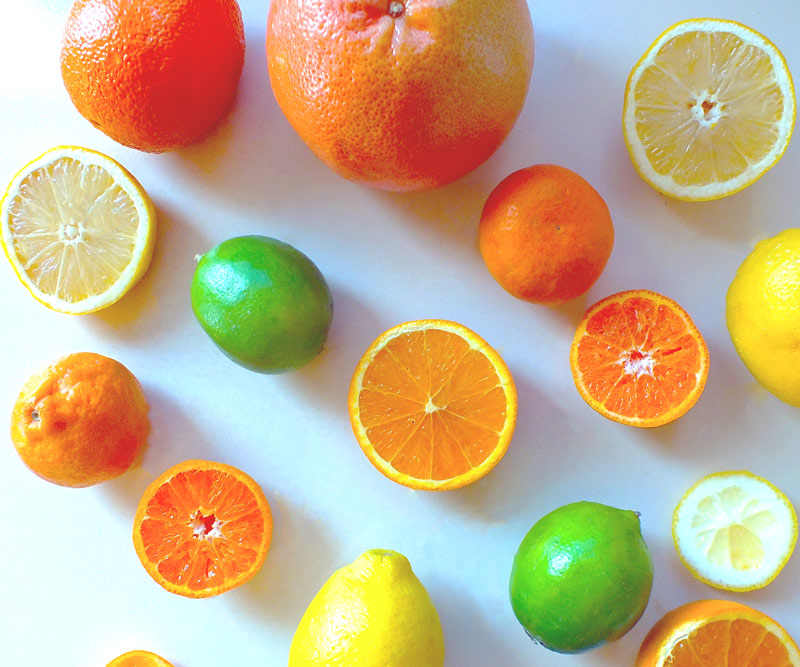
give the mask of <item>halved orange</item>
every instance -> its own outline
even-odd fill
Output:
[[[108,663],[106,667],[173,667],[172,663],[154,653],[144,650],[133,650],[119,656]]]
[[[168,591],[188,597],[199,598],[220,594],[246,582],[260,569],[268,552],[272,531],[272,519],[269,505],[259,485],[244,472],[226,464],[197,460],[190,460],[172,467],[150,484],[140,501],[134,520],[133,540],[136,551],[143,565],[153,579]]]
[[[733,667],[800,667],[800,652],[795,642],[778,623],[758,610],[736,602],[720,600],[701,600],[686,604],[673,610],[660,619],[645,637],[633,667],[719,667],[725,665]]]
[[[444,490],[462,487],[485,476],[505,454],[514,431],[517,411],[517,395],[512,377],[502,358],[476,333],[458,323],[434,319],[406,322],[385,332],[368,348],[356,368],[349,391],[348,406],[352,426],[358,442],[373,465],[388,478],[407,487],[424,490]]]
[[[685,414],[696,402],[704,388],[709,366],[708,350],[702,336],[684,309],[671,299],[649,290],[629,290],[609,296],[589,308],[577,329],[571,349],[570,362],[574,381],[581,396],[592,408],[609,419],[633,426],[652,427],[663,425]]]

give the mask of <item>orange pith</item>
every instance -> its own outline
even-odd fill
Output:
[[[143,650],[134,650],[119,656],[108,663],[106,667],[173,667],[172,663],[152,652]]]
[[[422,320],[398,325],[378,338],[363,356],[354,374],[349,393],[349,412],[355,435],[368,458],[384,475],[403,485],[418,489],[441,490],[457,488],[475,481],[489,472],[505,453],[514,430],[517,406],[516,391],[508,368],[496,352],[474,332],[458,324],[441,320]]]
[[[662,425],[680,417],[696,402],[704,387],[709,365],[708,351],[705,342],[689,316],[676,302],[657,293],[645,290],[630,290],[607,297],[589,308],[576,332],[571,349],[570,360],[574,381],[580,394],[591,407],[610,419],[633,426],[650,427]]]
[[[700,600],[678,607],[661,618],[645,637],[635,663],[635,667],[717,667],[724,665],[739,667],[800,667],[800,653],[794,641],[778,623],[758,610],[739,603],[721,600]]]
[[[136,551],[143,565],[156,582],[171,592],[189,597],[207,597],[224,592],[247,581],[256,573],[263,563],[270,544],[272,525],[270,508],[258,484],[246,474],[232,466],[204,461],[187,461],[166,471],[147,488],[139,504],[134,522],[133,540]]]

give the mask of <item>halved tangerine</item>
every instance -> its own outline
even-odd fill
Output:
[[[633,426],[652,427],[663,425],[685,414],[696,402],[704,388],[709,366],[709,356],[705,342],[686,311],[672,299],[648,290],[629,290],[609,296],[590,307],[578,327],[571,347],[570,362],[574,381],[581,396],[592,408],[609,419]]]
[[[149,651],[143,650],[133,650],[119,656],[108,663],[106,667],[174,667],[171,663],[158,655]]]
[[[348,402],[351,423],[358,442],[369,459],[380,472],[399,484],[421,490],[444,490],[462,487],[486,475],[505,454],[514,431],[517,411],[517,397],[514,382],[504,360],[481,337],[463,325],[443,320],[419,320],[398,325],[382,334],[367,350],[358,364],[351,383]]]
[[[272,531],[272,519],[269,505],[259,485],[245,473],[229,465],[197,460],[190,460],[170,468],[149,486],[141,499],[134,519],[133,540],[136,551],[146,570],[155,581],[170,592],[193,598],[208,597],[225,592],[248,581],[262,566],[269,548]]]

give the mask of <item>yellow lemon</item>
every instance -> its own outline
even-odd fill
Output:
[[[734,346],[745,364],[761,385],[785,402],[800,407],[800,229],[787,229],[774,237],[760,241],[739,268],[727,294],[727,324]]]
[[[797,539],[797,517],[793,506],[786,496],[767,480],[745,471],[714,473],[703,478],[688,491],[678,505],[673,516],[673,537],[676,549],[682,562],[697,579],[717,588],[734,591],[747,591],[764,587],[776,577],[791,556]]]
[[[427,592],[412,570],[406,557],[393,550],[368,550],[352,563],[336,571],[315,596],[302,618],[292,641],[288,663],[289,667],[440,667],[444,664],[444,641],[440,620]]]
[[[53,310],[73,314],[85,314],[107,307],[122,297],[144,274],[151,259],[155,237],[155,210],[146,192],[131,174],[110,157],[82,147],[60,146],[48,151],[23,167],[11,181],[0,204],[0,240],[6,255],[18,278],[36,299]]]
[[[787,147],[794,127],[796,108],[792,78],[782,54],[769,40],[747,26],[728,20],[698,18],[680,22],[670,27],[656,39],[633,68],[626,87],[623,115],[624,137],[635,168],[645,181],[664,194],[680,199],[693,201],[717,199],[737,192],[756,181],[780,159]]]

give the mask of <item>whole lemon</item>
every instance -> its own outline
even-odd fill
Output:
[[[427,592],[412,570],[408,558],[394,551],[374,549],[367,551],[352,563],[336,571],[314,597],[302,618],[292,641],[288,663],[289,667],[440,667],[444,664],[444,641],[440,620]]]
[[[591,502],[577,502],[559,508],[540,519],[525,536],[515,556],[510,581],[510,597],[514,613],[531,638],[551,650],[563,653],[578,653],[619,638],[627,632],[641,616],[649,600],[653,577],[652,559],[641,534],[638,513]]]
[[[747,367],[761,385],[780,399],[794,406],[800,407],[800,229],[788,229],[771,238],[760,241],[739,268],[727,293],[727,326],[736,350]]]

